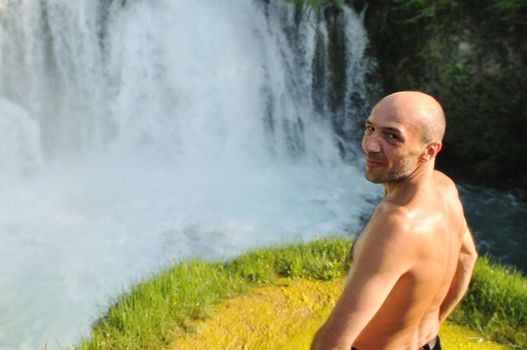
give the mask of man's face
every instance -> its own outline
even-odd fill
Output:
[[[366,160],[366,166],[365,175],[368,180],[374,183],[392,183],[402,181],[412,174],[418,165],[418,158],[422,151],[421,138],[417,128],[408,120],[401,116],[401,111],[395,111],[381,104],[375,107],[365,123],[365,130],[362,142],[362,147]]]

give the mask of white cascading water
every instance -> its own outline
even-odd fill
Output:
[[[304,18],[298,27],[296,48],[292,48],[286,31],[295,28],[293,7],[280,0],[62,0],[30,1],[0,0],[0,349],[23,349],[67,347],[78,342],[112,299],[136,281],[173,262],[194,256],[210,259],[229,258],[253,246],[310,239],[320,235],[354,233],[380,191],[363,180],[357,160],[342,161],[329,118],[315,114],[311,99],[311,79],[316,23],[314,16]],[[346,7],[349,84],[363,83],[366,39],[360,16]]]

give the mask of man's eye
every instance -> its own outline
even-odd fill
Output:
[[[365,133],[370,134],[374,131],[374,128],[371,126],[366,125],[365,128]]]
[[[392,133],[386,133],[385,136],[386,139],[390,141],[398,141],[399,139],[396,134]]]

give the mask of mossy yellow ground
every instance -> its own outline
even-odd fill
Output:
[[[193,330],[186,333],[177,339],[171,348],[176,350],[215,349],[263,349],[308,349],[312,336],[328,315],[342,289],[343,279],[326,282],[300,279],[294,280],[281,279],[275,284],[254,289],[244,296],[227,300],[216,305],[205,319],[192,322],[189,328]],[[451,350],[491,350],[510,349],[505,346],[487,341],[480,335],[463,327],[447,324],[442,327],[440,334],[444,349]]]

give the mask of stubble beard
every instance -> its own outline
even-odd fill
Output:
[[[385,172],[376,173],[369,171],[367,167],[365,171],[365,176],[367,180],[373,183],[379,184],[392,183],[397,183],[405,180],[412,174],[415,169],[415,165],[412,161],[414,156],[412,155],[401,160],[392,167]]]

